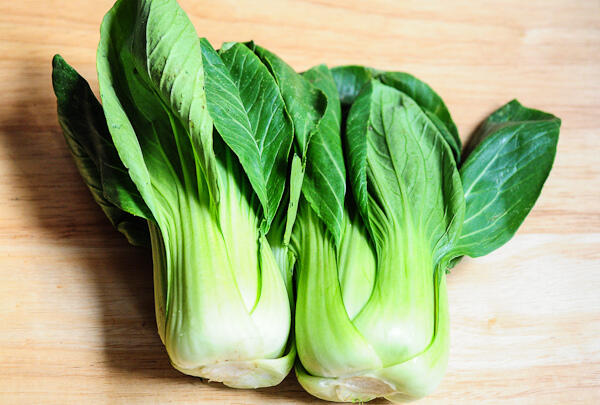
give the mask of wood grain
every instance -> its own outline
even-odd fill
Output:
[[[600,171],[599,167],[600,71],[600,2],[596,1],[356,1],[222,1],[180,0],[201,34],[217,45],[226,40],[254,40],[279,54],[299,70],[321,62],[333,65],[355,63],[411,72],[431,84],[446,100],[464,140],[484,116],[513,97],[530,106],[549,111],[564,119],[555,167],[535,208],[511,243],[485,258],[463,261],[448,278],[452,331],[452,348],[447,376],[436,393],[421,403],[475,404],[488,403],[542,404],[555,403],[600,403]],[[113,1],[39,1],[0,2],[0,281],[0,402],[8,404],[222,403],[243,404],[297,404],[318,402],[302,391],[293,376],[277,387],[254,391],[237,391],[184,376],[172,369],[156,333],[152,304],[151,262],[146,251],[129,247],[93,203],[70,158],[58,126],[50,80],[51,56],[58,51],[97,87],[94,67],[100,20]]]

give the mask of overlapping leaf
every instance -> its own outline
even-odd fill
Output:
[[[201,165],[203,178],[214,201],[218,202],[218,189],[216,160],[212,147],[212,123],[206,107],[202,61],[199,42],[194,27],[174,0],[156,1],[118,1],[105,17],[101,27],[101,39],[98,49],[97,62],[100,90],[104,111],[112,139],[122,161],[147,205],[156,216],[159,209],[157,204],[164,205],[177,200],[177,187],[197,187],[204,183],[196,180],[196,160]]]
[[[380,219],[383,214],[386,223],[405,224],[400,228],[414,226],[419,234],[428,239],[434,257],[437,261],[451,248],[460,231],[464,210],[464,203],[459,175],[450,150],[441,135],[416,102],[402,92],[373,80],[363,90],[356,100],[349,113],[346,134],[348,142],[351,180],[359,206],[376,244],[381,242],[391,230],[385,226]]]
[[[306,168],[303,186],[303,194],[317,214],[326,225],[337,245],[339,244],[343,225],[344,203],[346,184],[346,174],[343,156],[340,132],[341,122],[341,108],[335,83],[329,69],[323,65],[318,65],[302,75],[327,96],[327,108],[314,134],[311,138],[307,153]]]
[[[457,128],[445,104],[442,99],[429,85],[410,74],[403,72],[382,72],[376,76],[378,80],[387,85],[395,88],[401,91],[413,99],[428,115],[451,148],[458,163],[460,161],[461,143]]]
[[[285,188],[288,155],[293,138],[293,127],[285,111],[285,105],[275,81],[268,70],[256,55],[247,47],[239,42],[222,49],[219,56],[206,39],[200,39],[204,64],[208,109],[221,136],[238,157],[263,207],[266,221],[264,228],[266,233],[275,215]]]
[[[364,86],[369,83],[373,76],[373,70],[363,66],[349,65],[346,66],[341,66],[330,69],[332,74],[339,94],[339,98],[342,104],[348,105],[352,104],[361,91]]]
[[[148,230],[145,218],[153,218],[124,167],[120,161],[111,139],[101,105],[94,96],[87,82],[57,54],[53,60],[53,86],[57,99],[59,123],[79,171],[94,198],[113,225],[135,245],[149,246]]]
[[[294,136],[299,155],[304,161],[309,145],[310,139],[317,127],[327,107],[327,99],[323,93],[316,88],[307,80],[299,74],[290,66],[275,54],[263,48],[252,43],[248,43],[247,46],[254,51],[263,62],[270,70],[278,84],[288,112],[292,120],[294,127]]]

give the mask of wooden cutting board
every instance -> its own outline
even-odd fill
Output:
[[[486,258],[465,260],[448,276],[452,347],[447,376],[435,394],[421,403],[473,404],[490,403],[556,404],[561,403],[600,403],[600,78],[600,2],[588,0],[482,1],[230,1],[180,0],[200,34],[218,46],[223,41],[252,39],[276,52],[299,70],[324,62],[331,66],[352,63],[411,72],[431,84],[447,102],[464,140],[485,115],[515,97],[528,106],[551,112],[564,119],[555,167],[534,210],[511,242]],[[183,375],[172,369],[156,333],[149,252],[131,247],[108,223],[80,179],[58,128],[50,77],[52,55],[59,52],[85,76],[96,90],[95,55],[101,17],[111,7],[112,0],[24,1],[0,2],[0,402],[8,404],[175,403],[291,404],[320,402],[303,392],[292,375],[279,387],[252,391],[232,390]]]

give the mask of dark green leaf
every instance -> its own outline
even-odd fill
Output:
[[[500,247],[512,237],[534,205],[549,174],[555,157],[561,120],[552,115],[525,107],[513,100],[490,115],[480,127],[474,137],[476,145],[460,170],[466,202],[466,213],[462,232],[456,252],[474,257],[482,256]]]
[[[81,175],[96,201],[114,226],[134,245],[149,246],[148,226],[145,219],[153,218],[120,160],[112,142],[101,106],[93,94],[87,82],[57,54],[53,60],[53,85],[57,100],[59,122],[68,145]]]
[[[356,204],[364,219],[366,220],[368,213],[368,208],[367,177],[366,173],[367,161],[367,132],[369,128],[369,119],[371,112],[371,102],[373,87],[370,81],[367,87],[363,89],[354,100],[346,121],[345,134],[345,160],[348,166],[349,176],[349,182],[351,186]]]
[[[206,39],[200,39],[204,64],[207,105],[215,126],[223,139],[238,157],[262,205],[266,221],[263,231],[267,231],[275,215],[283,194],[285,186],[288,154],[293,140],[293,127],[285,111],[285,105],[275,81],[269,71],[252,51],[241,43],[232,44],[218,54]]]
[[[381,82],[389,86],[396,88],[415,100],[422,109],[426,111],[451,148],[457,162],[460,162],[461,142],[457,128],[445,104],[439,95],[426,83],[407,73],[401,72],[384,72],[376,76]]]
[[[294,127],[294,136],[299,154],[303,160],[305,160],[310,139],[324,114],[327,106],[327,100],[324,94],[315,87],[280,58],[264,48],[248,42],[247,46],[254,51],[263,62],[270,70],[278,84],[286,106],[287,111],[291,117]]]
[[[340,102],[343,104],[348,105],[352,104],[364,86],[369,83],[373,76],[373,71],[370,69],[362,66],[350,65],[332,68],[331,71],[338,91]]]
[[[311,139],[308,148],[306,164],[306,171],[302,188],[304,196],[318,216],[323,221],[334,238],[335,242],[339,244],[342,231],[346,177],[342,148],[340,129],[341,121],[341,108],[335,83],[329,69],[324,65],[319,65],[306,72],[302,75],[327,96],[327,109]]]

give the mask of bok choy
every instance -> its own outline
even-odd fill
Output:
[[[146,244],[150,234],[153,257],[157,328],[174,367],[187,374],[196,375],[234,387],[251,388],[278,384],[288,373],[295,358],[291,329],[291,269],[281,269],[277,257],[288,258],[284,231],[293,224],[294,215],[285,215],[287,205],[294,205],[287,186],[294,127],[274,75],[247,44],[231,43],[217,52],[205,39],[199,40],[193,26],[175,1],[119,1],[107,14],[102,24],[97,64],[102,107],[94,97],[86,82],[60,56],[54,57],[53,82],[58,101],[59,119],[82,176],[110,220],[135,244]]]
[[[526,108],[514,100],[492,114],[480,128],[475,138],[480,142],[466,158],[462,157],[458,132],[441,98],[426,84],[406,73],[386,72],[355,66],[332,69],[338,92],[330,97],[343,111],[345,122],[341,125],[318,128],[322,139],[344,138],[345,160],[340,157],[342,150],[338,141],[329,141],[330,163],[322,166],[331,181],[344,179],[344,162],[351,194],[339,189],[330,195],[323,193],[317,202],[302,199],[292,241],[297,257],[297,299],[295,319],[296,343],[300,362],[296,366],[296,375],[304,388],[317,397],[332,401],[368,401],[377,397],[385,397],[393,401],[413,400],[429,394],[443,378],[448,357],[449,333],[446,273],[462,255],[479,256],[498,248],[512,236],[535,202],[552,165],[561,121],[549,114]],[[319,208],[335,201],[338,210],[336,217],[342,228],[333,227],[327,216],[319,214]]]
[[[175,0],[118,0],[103,20],[96,61],[101,104],[83,78],[58,55],[53,59],[53,86],[57,98],[59,122],[80,174],[111,223],[135,245],[152,247],[156,324],[172,365],[180,371],[242,389],[278,385],[294,366],[299,383],[311,394],[330,401],[367,401],[380,396],[395,401],[415,400],[433,391],[445,373],[450,340],[446,275],[464,254],[475,258],[496,250],[513,236],[536,201],[553,164],[561,120],[512,100],[487,118],[464,149],[448,108],[431,87],[408,73],[383,71],[360,66],[344,66],[331,69],[322,64],[300,74],[271,51],[252,43],[226,42],[218,51],[196,31]]]

